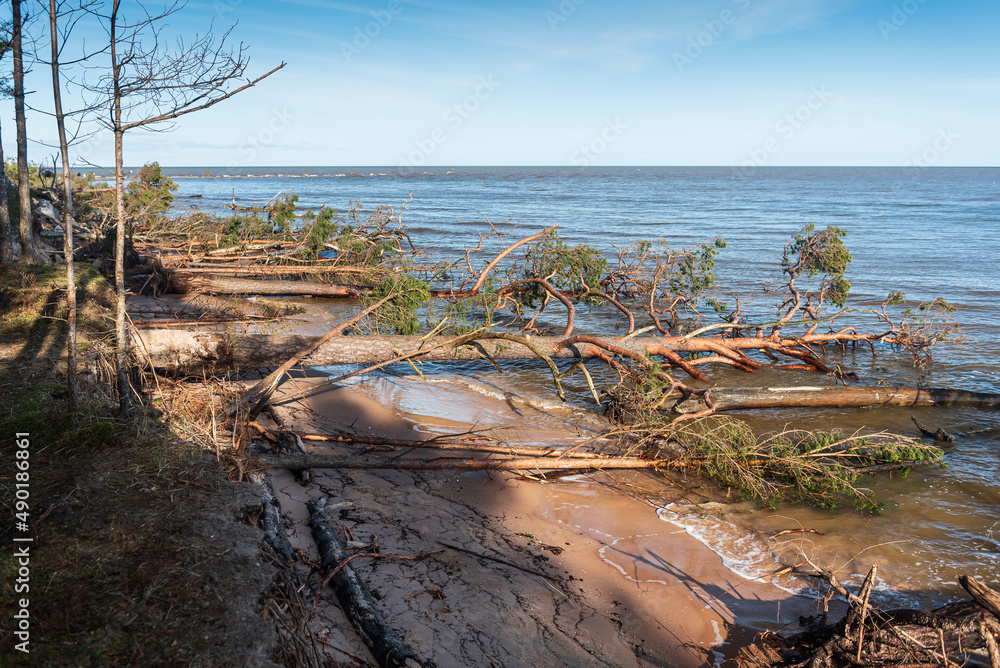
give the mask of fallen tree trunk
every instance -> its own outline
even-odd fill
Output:
[[[286,533],[280,505],[276,497],[270,480],[265,474],[256,472],[248,476],[249,480],[260,487],[262,503],[262,512],[259,522],[260,527],[282,565],[291,564],[294,560],[294,555]]]
[[[353,435],[312,434],[300,432],[292,432],[303,441],[316,441],[349,444],[356,444],[443,450],[460,450],[512,456],[543,457],[561,457],[577,459],[598,459],[600,455],[595,453],[546,448],[503,445],[505,444],[479,441],[468,441],[432,439],[423,440],[384,438],[361,434]],[[276,442],[278,437],[283,431],[264,428],[256,422],[250,422],[249,425]]]
[[[522,457],[498,459],[472,458],[453,458],[445,457],[432,459],[402,458],[398,456],[344,455],[330,453],[263,454],[252,457],[251,464],[261,468],[300,470],[313,468],[365,469],[434,470],[544,470],[649,469],[670,465],[666,460],[619,457],[576,458],[540,457]]]
[[[149,355],[149,363],[158,370],[200,375],[203,370],[209,373],[234,370],[280,366],[301,350],[310,348],[317,337],[298,335],[255,335],[230,332],[168,332],[156,330],[141,330],[139,334]],[[343,364],[372,364],[431,348],[453,337],[441,336],[425,337],[414,335],[398,336],[335,337],[313,350],[309,358],[311,365],[320,366]],[[464,361],[484,358],[480,349],[494,359],[522,359],[536,356],[529,348],[507,341],[479,341],[477,348],[470,345],[441,347],[429,351],[420,358],[427,361]],[[551,358],[593,357],[598,347],[588,344],[558,348],[563,337],[530,337],[531,342]],[[637,354],[645,350],[644,343],[652,339],[631,339],[622,343],[608,337],[607,341],[632,349]]]
[[[375,658],[378,666],[400,667],[411,666],[419,668],[420,663],[415,654],[405,645],[403,640],[388,626],[376,608],[366,586],[350,566],[343,564],[348,558],[344,541],[330,528],[326,511],[326,497],[306,504],[310,514],[309,525],[319,550],[324,571],[339,569],[332,577],[331,582],[343,610],[350,619]]]
[[[173,270],[178,273],[193,274],[207,274],[223,276],[266,276],[315,274],[342,275],[356,274],[363,273],[356,267],[343,267],[331,264],[313,265],[280,265],[244,264],[235,262],[230,264],[220,263],[198,263],[188,264]]]
[[[707,395],[712,407],[717,411],[790,407],[870,407],[893,406],[947,406],[960,405],[984,408],[1000,408],[1000,395],[941,388],[843,386],[832,387],[800,386],[796,387],[760,387],[712,388]],[[683,413],[693,413],[704,410],[709,407],[704,396],[685,395],[675,390],[664,403],[664,407],[673,408]],[[675,398],[676,402],[672,406],[669,402]]]
[[[196,332],[151,333],[141,330],[141,336],[149,353],[151,364],[158,369],[196,373],[279,366],[301,350],[312,347],[318,337],[299,335],[260,335],[256,334]],[[323,344],[310,354],[312,365],[370,364],[405,355],[421,355],[422,360],[443,361],[482,359],[484,353],[494,359],[524,359],[538,356],[530,347],[502,339],[488,339],[497,334],[484,333],[460,338],[455,345],[442,346],[456,337],[408,335],[338,337]],[[721,345],[743,349],[744,339],[729,339],[669,337],[639,337],[628,339],[608,337],[567,337],[531,336],[526,338],[537,351],[551,358],[604,358],[610,353],[639,359],[668,352],[715,352]],[[281,283],[277,281],[248,281],[248,283]],[[289,282],[296,287],[304,283]]]
[[[316,337],[297,335],[259,335],[230,332],[203,332],[150,329],[138,331],[148,364],[158,370],[181,374],[220,373],[234,370],[281,366],[304,350],[309,350],[309,364],[315,366],[382,363],[405,357],[431,361],[465,361],[477,359],[524,359],[545,356],[552,359],[608,359],[608,353],[642,359],[667,352],[697,352],[740,343],[744,340],[671,337],[649,337],[626,339],[606,337],[525,337],[528,345],[507,339],[486,337],[501,335],[485,333],[459,337],[433,336],[377,336],[333,337],[319,345]],[[661,405],[685,413],[694,413],[710,407],[717,411],[786,407],[834,407],[964,405],[986,408],[1000,407],[1000,395],[950,389],[891,387],[781,387],[712,388],[707,396],[689,395],[674,390]]]
[[[170,274],[168,283],[170,291],[180,294],[200,293],[211,294],[243,294],[289,296],[301,295],[310,296],[355,298],[370,293],[370,289],[365,287],[321,283],[305,281],[256,280],[182,271],[177,271]]]

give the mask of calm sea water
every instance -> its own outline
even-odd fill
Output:
[[[664,237],[675,249],[718,237],[729,243],[717,261],[717,283],[722,297],[757,295],[749,310],[763,318],[773,315],[773,300],[759,297],[760,287],[779,282],[781,247],[806,223],[843,228],[854,259],[847,276],[853,285],[850,305],[873,307],[892,290],[903,290],[912,304],[942,296],[959,308],[957,316],[970,340],[964,347],[941,346],[930,365],[919,369],[884,354],[875,359],[860,352],[838,361],[858,372],[865,383],[888,382],[1000,393],[1000,168],[761,168],[748,174],[727,168],[615,168],[463,167],[402,171],[397,168],[171,168],[164,171],[180,185],[174,206],[223,213],[235,194],[239,204],[261,204],[280,192],[295,192],[302,208],[332,207],[345,211],[353,199],[367,206],[408,203],[403,219],[416,244],[447,255],[474,244],[489,221],[518,223],[517,238],[557,223],[560,236],[571,243],[588,243],[613,256],[613,246]],[[872,485],[887,504],[883,515],[871,517],[844,510],[833,513],[794,508],[775,513],[755,512],[699,524],[689,517],[687,527],[746,573],[753,572],[746,529],[767,533],[800,525],[823,530],[826,535],[794,549],[841,562],[847,574],[861,571],[871,559],[878,560],[887,584],[936,601],[954,594],[959,573],[997,580],[1000,566],[1000,544],[993,525],[1000,520],[1000,438],[995,432],[961,438],[947,450],[947,468],[913,471],[907,480],[879,478]],[[762,411],[745,416],[762,429],[779,429],[788,423],[826,429],[889,428],[913,435],[910,410],[831,410],[815,411],[805,418],[793,411]],[[915,412],[926,425],[964,432],[1000,426],[1000,411],[934,409]],[[721,373],[720,383],[820,384],[828,379],[812,374],[775,374],[759,377]],[[544,395],[548,382],[527,372],[506,380],[514,391]],[[580,330],[598,331],[614,322],[613,314],[597,313]],[[585,387],[579,387],[576,396],[585,401]]]

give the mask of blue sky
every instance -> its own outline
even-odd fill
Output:
[[[608,2],[604,0],[549,0],[496,3],[381,0],[354,3],[324,0],[199,0],[171,19],[170,29],[184,35],[238,23],[232,35],[249,46],[252,73],[262,73],[284,60],[288,66],[257,87],[209,110],[186,117],[169,133],[132,132],[125,141],[126,164],[157,160],[166,165],[781,165],[1000,166],[1000,3],[992,0],[713,0],[705,2]],[[98,137],[70,152],[102,165],[111,161],[111,141]],[[12,103],[3,100],[3,140],[7,156],[14,150]],[[44,107],[50,86],[38,65],[31,81],[36,104]],[[34,117],[29,135],[50,138],[49,119]],[[94,44],[100,33],[84,24],[79,32]],[[32,152],[39,159],[53,151],[37,145]]]

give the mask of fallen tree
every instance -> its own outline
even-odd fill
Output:
[[[749,318],[742,298],[732,310],[707,293],[714,282],[714,259],[725,243],[716,239],[679,252],[661,243],[641,243],[619,250],[616,268],[590,246],[566,246],[551,228],[506,245],[476,272],[471,254],[483,250],[485,241],[501,235],[494,225],[463,258],[468,277],[460,284],[452,276],[450,288],[431,285],[461,268],[462,259],[451,262],[424,282],[403,265],[387,269],[382,257],[400,258],[405,231],[386,231],[395,214],[378,209],[372,230],[330,227],[326,234],[338,233],[337,260],[312,258],[324,266],[345,265],[350,244],[362,249],[356,269],[366,269],[369,287],[331,285],[306,281],[254,280],[175,271],[170,280],[189,289],[268,294],[318,294],[361,297],[366,317],[352,328],[359,336],[252,335],[229,332],[140,331],[147,363],[158,370],[181,374],[215,373],[248,368],[279,367],[280,377],[292,363],[384,365],[396,361],[496,360],[538,357],[549,365],[559,397],[563,396],[556,359],[598,360],[614,367],[623,382],[654,378],[664,387],[652,400],[682,413],[778,406],[919,405],[958,401],[992,405],[996,398],[939,390],[865,388],[731,391],[687,386],[666,372],[676,370],[694,381],[709,383],[711,367],[727,367],[749,372],[765,369],[820,371],[846,382],[858,377],[825,359],[829,348],[894,349],[926,362],[934,345],[959,333],[949,303],[939,299],[907,309],[894,319],[887,310],[906,301],[902,293],[892,293],[878,309],[844,308],[850,285],[843,276],[851,259],[836,227],[817,232],[809,225],[786,245],[780,262],[787,280],[776,318]],[[628,317],[628,331],[621,337],[574,335],[577,305],[602,306]],[[560,304],[567,314],[561,337],[541,328],[539,319],[550,302]],[[428,309],[428,334],[419,337],[416,310],[433,298],[444,305],[435,324]],[[328,242],[314,234],[331,215],[319,215],[301,246],[323,247]],[[726,316],[719,323],[706,322],[705,304]],[[637,308],[643,308],[652,324],[636,330]],[[863,332],[855,321],[867,316],[876,327]],[[802,283],[819,274],[819,283],[806,289]],[[848,318],[853,324],[834,328],[834,322]],[[841,310],[826,314],[827,303]],[[675,391],[679,400],[666,396],[665,390]]]
[[[275,370],[229,405],[228,417],[253,420],[287,373],[295,366],[354,365],[359,368],[299,394],[313,392],[347,378],[395,364],[408,364],[421,375],[414,363],[483,360],[500,369],[503,360],[538,359],[548,367],[555,394],[566,401],[562,379],[580,370],[593,396],[620,425],[615,433],[633,438],[633,449],[596,455],[584,468],[655,468],[690,465],[711,475],[717,468],[705,458],[681,464],[676,453],[661,452],[657,441],[675,441],[679,423],[724,411],[784,407],[939,406],[964,405],[990,409],[1000,405],[1000,396],[954,389],[857,385],[858,377],[831,354],[862,348],[874,355],[900,353],[923,365],[932,359],[930,349],[944,340],[962,336],[944,299],[906,307],[905,295],[892,292],[878,308],[846,307],[850,285],[844,276],[851,259],[837,227],[818,231],[808,225],[784,246],[780,263],[785,280],[774,312],[750,311],[750,297],[739,297],[731,308],[714,293],[714,260],[726,243],[715,239],[686,249],[672,249],[663,241],[637,243],[617,250],[616,263],[589,246],[568,246],[552,227],[506,244],[495,225],[459,258],[418,267],[412,260],[419,256],[393,209],[381,207],[365,221],[353,210],[354,225],[340,226],[326,208],[293,233],[287,222],[294,199],[285,198],[270,208],[268,219],[245,219],[224,239],[196,254],[179,246],[161,259],[175,278],[201,291],[231,284],[232,292],[303,293],[311,289],[358,296],[362,313],[322,337],[152,329],[138,331],[145,363],[159,372],[193,376],[263,368]],[[292,467],[527,468],[570,464],[511,451],[513,459],[441,458],[426,460],[306,453],[263,455],[257,465]],[[721,387],[712,377],[719,367],[753,374],[761,370],[818,372],[843,385]],[[254,266],[262,277],[340,271],[364,289],[306,281],[252,280],[212,274],[202,269],[249,274]],[[615,337],[576,333],[580,306],[627,322],[626,332]],[[934,455],[907,457],[908,442],[885,459],[909,465],[935,459]],[[774,441],[741,462],[749,469],[773,456]],[[870,458],[867,464],[848,467],[855,473],[885,470],[893,466]],[[711,428],[719,451],[726,452],[725,438],[747,439]],[[608,366],[599,391],[587,367]],[[788,469],[761,467],[762,476],[784,476]],[[814,496],[810,500],[828,504],[833,497]],[[491,244],[500,249],[478,260]],[[798,436],[794,448],[810,441]],[[269,233],[280,243],[268,246]]]
[[[392,363],[417,358],[424,361],[502,360],[539,358],[605,361],[610,353],[641,359],[654,355],[709,350],[719,346],[718,342],[680,337],[648,337],[623,340],[605,337],[523,337],[523,345],[516,345],[521,337],[499,338],[474,334],[460,337],[428,336],[309,337],[298,335],[270,335],[147,329],[138,332],[148,364],[157,370],[190,375],[286,365],[289,360],[299,361],[302,349],[309,350],[308,363],[315,366]],[[1000,408],[1000,395],[955,389],[871,386],[715,387],[707,393],[692,393],[682,384],[661,395],[661,406],[682,413],[787,407],[948,406],[963,405],[984,408]]]
[[[666,429],[661,422],[647,422],[624,426],[565,448],[534,448],[480,440],[466,441],[437,437],[425,440],[400,440],[351,434],[325,435],[269,430],[253,422],[255,428],[277,446],[275,451],[258,451],[252,458],[252,466],[299,471],[317,468],[410,470],[521,471],[680,470],[699,472],[743,493],[745,497],[770,506],[786,500],[806,502],[819,507],[833,507],[849,497],[859,509],[876,511],[881,507],[871,490],[859,484],[862,474],[899,470],[940,461],[942,449],[920,443],[914,439],[883,432],[872,434],[821,434],[792,430],[761,437],[755,436],[743,422],[724,418],[699,419]],[[466,451],[476,456],[413,456],[420,450]],[[377,445],[391,451],[374,454],[349,448],[354,444]],[[339,444],[339,451],[304,447],[307,441]],[[603,441],[600,451],[592,450],[596,441]],[[284,443],[294,440],[296,447],[284,447]]]
[[[288,296],[296,295],[322,297],[356,298],[369,293],[370,289],[365,287],[323,283],[310,281],[258,280],[205,274],[188,271],[169,272],[169,287],[174,292],[182,294],[191,293],[233,295],[246,294]]]

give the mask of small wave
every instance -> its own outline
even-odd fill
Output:
[[[747,580],[769,580],[768,575],[782,569],[782,565],[778,558],[757,536],[721,519],[699,515],[676,503],[672,503],[656,508],[657,516],[662,520],[678,527],[707,547],[721,558],[724,566],[733,573]],[[771,579],[771,584],[791,594],[805,594],[807,587],[803,585],[798,587],[792,586],[787,582],[778,582]]]

